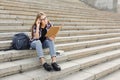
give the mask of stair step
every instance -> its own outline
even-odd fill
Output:
[[[77,30],[73,30],[71,31],[60,31],[57,36],[58,37],[72,36],[77,35],[75,36],[79,36],[81,34],[85,34],[85,32],[75,31]],[[18,33],[22,33],[20,32],[10,32],[8,33],[0,33],[0,40],[3,40],[12,39],[13,36]],[[31,32],[23,32],[29,35],[30,37],[31,33]]]
[[[78,12],[80,12],[76,10],[80,9],[78,10],[82,9],[80,10],[84,9],[86,11],[90,11],[88,12],[94,11],[95,11],[95,10],[84,8],[80,6],[76,8],[71,7],[72,6],[66,7],[67,5],[65,7],[60,5],[58,7],[58,3],[55,7],[55,4],[48,4],[42,3],[41,6],[39,2],[39,4],[37,3],[33,5],[33,2],[32,5],[26,5],[24,2],[24,5],[22,2],[21,6],[18,6],[21,4],[19,3],[20,4],[16,3],[13,2],[11,3],[9,2],[4,2],[6,3],[1,2],[1,5],[7,6],[21,7],[24,8],[36,8],[41,7],[42,9],[47,9],[45,8],[50,9],[53,9],[51,8],[58,10],[59,9],[65,11],[69,11],[70,7],[71,9],[71,12],[74,12],[72,10],[74,10]],[[46,7],[46,5],[49,5],[51,7]],[[22,4],[23,6],[25,7],[22,7]],[[37,6],[37,4],[38,4],[38,5]],[[34,7],[31,7],[32,6]],[[43,8],[43,7],[44,7],[44,8]]]
[[[85,14],[83,14],[82,13],[77,16],[74,16],[69,14],[66,14],[64,13],[64,15],[63,14],[60,14],[58,15],[58,13],[56,13],[56,11],[54,11],[53,13],[50,13],[48,14],[48,11],[46,11],[44,10],[45,13],[47,13],[48,19],[55,21],[57,19],[59,21],[59,20],[63,20],[64,19],[64,20],[72,21],[73,20],[73,21],[78,21],[78,20],[81,20],[82,21],[83,20],[84,21],[84,20],[110,21],[110,22],[116,22],[117,20],[116,21],[115,20],[114,21],[108,18],[105,18],[105,19],[104,18],[93,17],[93,16],[84,16]],[[2,13],[0,14],[1,16],[0,17],[1,19],[8,19],[8,20],[10,19],[11,20],[13,19],[13,20],[19,20],[19,19],[22,19],[22,20],[30,20],[36,18],[34,17],[35,15],[34,16],[30,16],[30,15],[16,15],[14,14],[12,15],[12,14],[3,14]],[[54,13],[54,15],[53,14]],[[37,14],[37,13],[36,13]],[[57,14],[57,15],[56,14]],[[62,18],[61,18],[62,17]],[[119,22],[119,21],[118,22]]]
[[[61,31],[70,30],[93,30],[106,29],[120,29],[120,26],[108,26],[110,27],[106,26],[62,26]],[[30,31],[31,26],[1,26],[0,31],[1,32],[18,32],[23,31],[21,32]]]
[[[58,37],[63,37],[70,36],[74,36],[87,35],[101,34],[105,34],[106,32],[106,34],[111,33],[119,33],[120,31],[120,29],[113,29],[115,30],[111,29],[105,29],[103,30],[83,30],[75,31],[77,30],[65,31],[60,31],[57,36]],[[3,40],[12,39],[12,37],[16,34],[21,32],[10,32],[8,33],[0,33],[0,40]],[[29,35],[29,37],[31,33],[29,32],[23,32]]]
[[[66,48],[64,47],[65,45],[63,44],[57,45],[55,46],[59,49],[57,50],[61,49],[65,49],[63,50],[67,49],[67,46],[73,46],[73,45],[77,46],[75,45],[80,46],[82,47],[79,47],[79,49],[82,48],[90,47],[100,45],[102,45],[106,43],[106,44],[116,42],[118,41],[119,43],[119,37],[117,38],[113,39],[115,38],[107,39],[106,39],[101,40],[103,39],[100,40],[99,40],[95,41],[97,40],[92,41],[78,42],[76,44],[72,44],[74,43],[67,45],[69,44],[66,44]],[[30,51],[32,50],[27,50],[23,51],[5,51],[7,52],[2,54],[2,51],[1,53],[0,51],[1,54],[2,55],[0,55],[2,59],[0,59],[2,61],[6,61],[7,59],[7,61],[11,60],[11,56],[15,55],[14,56],[13,60],[14,59],[17,59],[18,57],[18,59],[27,57],[31,56],[35,56],[34,52],[35,54],[35,51],[34,50]],[[49,53],[46,51],[45,49],[45,53]],[[103,41],[103,40],[107,40],[104,42]],[[91,39],[95,39],[93,38],[91,37]],[[110,36],[107,36],[107,33],[106,36],[108,37]],[[103,38],[105,37],[106,38],[105,35]],[[6,55],[10,54],[9,55],[9,56]],[[82,35],[81,38],[82,40]],[[99,39],[101,38],[97,38]],[[2,43],[1,44],[2,46]]]
[[[23,75],[32,79],[29,80],[34,79],[40,79],[44,80],[47,79],[52,80],[60,78],[68,75],[75,72],[88,67],[88,68],[88,69],[83,70],[83,72],[89,73],[93,75],[93,77],[97,79],[107,74],[120,68],[120,65],[118,64],[120,61],[120,59],[116,59],[114,60],[111,59],[117,58],[113,56],[117,56],[118,58],[118,54],[120,57],[120,50],[115,50],[117,51],[109,52],[105,53],[92,56],[90,56],[83,58],[75,60],[65,62],[61,63],[60,64],[60,65],[62,69],[62,71],[58,72],[51,72],[49,73],[44,70],[42,69],[44,68],[39,68],[38,66],[38,69],[32,70],[26,72],[20,73],[16,75],[12,75],[9,77],[10,76],[3,78],[0,79],[3,80],[10,80],[16,76],[16,78],[18,78],[17,75],[20,76],[21,76]],[[16,69],[14,68],[14,69],[12,68],[13,66],[12,64],[11,70],[9,66],[8,70],[9,68],[11,73],[12,72],[14,71],[11,71]],[[98,65],[91,68],[89,68],[91,66],[96,65],[97,63]],[[109,61],[109,62],[104,63],[102,62],[106,62],[104,61]],[[21,67],[21,70],[23,70],[24,67]],[[17,69],[20,69],[18,68],[17,67],[16,65],[16,68]],[[4,72],[4,69],[0,69],[3,70]],[[110,58],[113,57],[114,57],[114,58]],[[99,64],[102,63],[103,63],[103,64]],[[109,65],[112,64],[111,66]],[[1,75],[3,74],[2,72]],[[19,80],[21,79],[20,77]],[[112,60],[111,62],[110,60],[111,60]],[[37,64],[39,64],[38,62]],[[20,68],[20,64],[19,66]],[[19,70],[17,70],[19,71],[21,71]],[[107,67],[104,67],[105,66]]]
[[[13,1],[10,5],[10,3],[8,4],[4,3],[6,4],[2,3],[0,3],[1,4],[0,7],[1,10],[5,10],[10,11],[10,10],[14,11],[18,11],[29,12],[38,12],[37,9],[39,9],[40,5],[39,7],[33,7],[33,6],[30,8],[25,7],[25,4],[24,7],[19,7],[18,5],[14,6],[16,5],[13,5]],[[58,7],[56,7],[56,8],[51,5],[50,4],[51,7],[42,6],[40,9],[41,10],[48,13],[48,14],[52,14],[50,13],[55,14],[57,13],[61,15],[61,14],[68,15],[73,15],[74,14],[73,10],[70,14],[69,12],[66,8],[66,11],[64,7],[64,9],[62,9]],[[91,10],[90,10],[86,12],[85,11],[89,9],[85,9],[81,8],[80,9],[76,9],[76,12],[78,12],[79,13],[77,13],[75,14],[79,16],[80,15],[82,14],[78,14],[81,13],[84,15],[89,14],[87,16],[95,16],[93,15],[97,13],[92,14],[94,13],[87,14],[89,13],[87,12],[91,12]],[[78,11],[78,10],[83,11],[85,12],[79,12]],[[101,16],[102,17],[103,17],[104,20],[105,18],[106,17]],[[108,16],[107,18],[109,19]],[[58,9],[59,9],[59,10],[58,11]],[[55,13],[55,11],[56,11],[56,12]],[[101,19],[102,19],[103,18],[101,18]],[[75,10],[75,9],[74,9],[74,10]]]
[[[99,21],[104,22],[102,21],[107,22],[112,22],[116,23],[118,21],[113,21],[110,19],[104,18],[106,19],[102,18],[99,18],[95,17],[94,19],[94,16],[90,16],[83,14],[82,13],[78,15],[80,17],[74,17],[76,16],[72,17],[70,17],[74,15],[66,14],[64,12],[64,16],[62,12],[62,15],[61,13],[57,13],[53,12],[54,13],[48,13],[48,11],[46,12],[47,11],[43,11],[48,14],[48,19],[52,20],[50,21],[56,21],[54,20],[61,21],[67,21],[71,22],[80,21],[80,22],[87,21],[85,22],[90,21],[91,22],[95,21],[95,22]],[[1,14],[0,18],[3,19],[10,20],[14,19],[12,20],[21,20],[19,19],[26,20],[30,20],[34,19],[34,16],[30,15],[32,16],[25,15],[27,16],[23,15],[16,15],[2,14],[1,12],[0,16]],[[60,15],[65,17],[62,17],[64,18],[59,17]],[[57,14],[59,14],[59,16],[54,16]],[[67,16],[69,15],[69,17]]]
[[[63,24],[61,23],[65,24],[69,24],[68,23],[71,22],[70,24],[83,24],[81,23],[85,24],[83,23],[90,24],[94,23],[97,24],[103,24],[101,23],[106,24],[112,24],[110,25],[114,24],[113,25],[115,24],[118,25],[114,22],[104,21],[86,21],[88,20],[84,21],[77,21],[75,22],[73,21],[74,22],[70,21],[66,22],[68,21],[59,21],[55,20],[54,23],[57,24],[61,24],[59,23]],[[16,23],[21,24],[19,23],[23,24],[27,24],[30,23],[31,24],[32,22],[32,25],[34,21],[32,20],[0,20],[0,24],[5,24],[6,23],[10,24],[11,23],[15,24]]]
[[[119,42],[120,38],[120,37],[116,37],[114,38],[103,39],[88,41],[83,42],[77,41],[79,42],[72,43],[66,42],[68,43],[64,43],[60,42],[63,44],[58,44],[59,46],[58,48],[56,44],[56,46],[58,49],[64,49],[65,51],[69,49],[73,49],[71,47],[67,48],[68,46],[67,45],[71,46],[71,44],[74,50],[76,47],[76,50],[78,46],[79,48],[88,47],[100,45],[113,43],[118,42]],[[11,45],[11,42],[9,41],[5,41],[4,40],[4,44],[3,41],[1,42],[0,43],[2,46],[0,46],[0,49],[9,49]],[[66,46],[65,47],[65,45],[66,45]],[[76,45],[76,46],[75,47],[75,45]],[[81,45],[82,45],[82,46],[81,47]],[[60,47],[61,47],[62,48],[60,48]]]
[[[94,40],[94,39],[102,39],[102,38],[112,38],[112,37],[118,37],[120,33],[107,33],[107,34],[105,33],[105,34],[93,34],[93,35],[87,35],[87,34],[86,35],[79,35],[79,36],[66,36],[66,37],[56,37],[56,40],[55,40],[56,42],[60,42],[61,41],[61,42],[65,42],[66,40],[71,39],[71,40],[82,41],[82,40]],[[0,39],[2,42],[3,40],[11,40],[14,34],[16,34],[16,33],[11,33],[11,34],[8,34],[8,33],[0,33],[1,35],[0,35],[1,36]],[[63,38],[64,40],[61,40],[61,38]],[[74,39],[73,37],[75,37]],[[91,37],[91,38],[88,38]],[[9,36],[9,37],[8,36]],[[7,37],[8,37],[8,38]]]
[[[119,80],[120,78],[120,70],[119,70],[117,71],[116,71],[112,73],[107,76],[104,77],[98,80]]]
[[[119,58],[117,59],[104,64],[95,66],[96,67],[91,67],[90,69],[86,69],[85,72],[93,73],[95,75],[96,79],[98,79],[109,74],[110,73],[111,73],[119,69],[120,68],[120,64],[118,63],[120,63],[120,59]]]
[[[59,4],[57,5],[55,3],[51,3],[51,4],[50,3],[43,3],[43,2],[39,2],[39,3],[37,2],[37,3],[32,2],[31,6],[28,4],[27,3],[29,3],[29,2],[20,2],[19,3],[15,1],[14,2],[10,2],[10,1],[3,1],[1,2],[2,3],[2,5],[4,5],[10,3],[9,6],[13,6],[13,5],[10,4],[13,3],[14,4],[14,6],[19,6],[20,7],[18,4],[20,4],[20,5],[24,5],[24,7],[31,7],[31,6],[34,6],[35,7],[35,6],[38,7],[38,6],[45,7],[45,5],[51,5],[51,6],[56,5],[56,6],[54,6],[54,8],[60,8],[60,9],[64,9],[63,7],[65,7],[65,9],[72,8],[72,9],[77,9],[77,8],[71,7],[71,6],[59,5]],[[84,8],[82,6],[79,6],[79,8],[78,9]],[[90,8],[90,9],[87,10],[94,10]],[[41,5],[38,5],[38,4],[41,4]],[[48,1],[47,2],[48,2]],[[31,2],[30,3],[31,3]],[[27,4],[27,5],[26,5]],[[67,4],[66,5],[67,5]],[[58,5],[59,5],[59,6]],[[61,8],[60,8],[61,7]]]
[[[83,8],[78,9],[81,10]],[[19,2],[18,6],[20,4]],[[87,11],[89,10],[88,8]],[[92,11],[91,9],[90,11]],[[12,1],[12,3],[13,3],[13,2]],[[33,4],[33,3],[32,2],[32,4]],[[40,6],[40,5],[39,4],[39,6]],[[43,6],[42,5],[42,7],[43,7]],[[80,6],[79,5],[79,7],[80,7]],[[65,6],[65,8],[66,8],[66,7]],[[63,9],[64,9],[64,8],[63,7]],[[85,8],[84,9],[85,11]],[[74,8],[74,10],[75,10],[75,9]],[[94,11],[95,11],[95,10],[94,9]],[[62,11],[61,10],[61,12],[62,12]],[[78,11],[77,10],[77,12],[78,12]]]
[[[102,40],[102,39],[105,40],[103,43],[106,43],[106,42],[108,43],[114,41],[115,42],[115,41],[119,41],[119,35],[117,36],[116,35],[113,35],[113,36],[112,35],[107,35],[105,36],[104,34],[104,37],[100,35],[72,36],[71,37],[59,37],[55,39],[55,42],[56,44],[71,43],[72,42],[88,41],[88,40],[94,40],[95,41],[96,39],[99,39],[98,41]],[[7,41],[0,41],[0,49],[8,49],[11,46],[12,40],[7,40]],[[103,39],[106,38],[106,36],[108,37],[108,39]],[[114,36],[116,37],[114,38]],[[101,42],[100,44],[102,44]],[[95,37],[98,36],[98,37]],[[110,37],[110,39],[109,38]]]
[[[66,51],[64,54],[71,54],[71,56],[67,56],[70,58],[68,59],[72,59],[86,56],[94,54],[97,54],[102,52],[111,51],[117,49],[119,49],[120,48],[120,44],[118,43],[111,43],[113,44],[104,45],[93,47],[82,49],[75,51],[77,50],[74,51],[70,50],[72,51],[67,53]],[[17,60],[18,60],[31,57],[35,57],[36,55],[36,51],[34,50],[11,50],[9,51],[0,51],[0,62],[12,61]],[[47,50],[45,51],[44,49],[45,54],[47,54]]]
[[[93,16],[89,16],[81,13],[81,14],[78,15],[78,17],[72,17],[72,18],[70,17],[74,15],[72,14],[73,15],[63,13],[55,13],[55,11],[50,13],[47,12],[49,11],[45,11],[43,12],[47,13],[48,19],[52,20],[53,21],[57,20],[58,21],[63,21],[61,20],[68,21],[74,21],[72,22],[77,21],[83,21],[81,20],[86,21],[100,21],[111,22],[115,22],[115,23],[118,21],[114,21],[110,19],[104,18],[106,19],[102,18],[95,17],[95,19]],[[22,20],[20,19],[25,20],[32,20],[36,18],[34,16],[30,16],[26,15],[27,16],[23,15],[17,15],[3,14],[1,12],[0,16],[0,19],[13,20],[11,19],[16,20]],[[55,15],[58,14],[62,16],[64,14],[64,17],[60,17]],[[54,13],[54,17],[53,15]],[[69,15],[69,17],[67,16]]]
[[[107,23],[72,23],[68,22],[71,24],[65,23],[54,23],[53,21],[54,26],[74,26],[72,27],[77,26],[93,26],[91,25],[96,26],[108,26],[106,27],[111,26],[120,26],[120,24],[115,24],[109,23],[111,24]],[[7,23],[9,24],[5,23],[0,23],[0,25],[5,27],[6,26],[30,26],[31,28],[32,23],[25,23],[21,22],[23,23],[20,22],[16,23],[18,22],[14,23]]]
[[[84,72],[84,71],[76,71],[75,73],[72,73],[69,75],[66,76],[57,80],[87,80],[88,79],[88,80],[95,80],[95,78],[93,74],[87,72]],[[15,76],[14,77],[11,77],[11,76],[9,77],[10,78],[10,80],[13,79],[14,80]],[[23,74],[18,74],[18,75],[15,75],[18,76],[19,75],[19,76]],[[26,79],[27,80],[27,77],[23,79]],[[7,78],[5,78],[3,80],[5,79],[6,80]],[[20,76],[23,77],[23,76]],[[22,78],[21,79],[22,79]],[[9,80],[9,79],[8,80]],[[29,80],[29,79],[28,80]]]
[[[76,19],[75,20],[71,18],[69,19],[69,18],[66,19],[66,18],[53,18],[53,17],[51,18],[48,17],[51,22],[81,22],[82,23],[83,22],[83,23],[86,22],[86,23],[91,23],[91,22],[98,23],[99,22],[99,23],[118,23],[119,24],[119,21],[118,22],[117,21],[115,22],[115,21],[109,21],[109,20],[101,20],[100,19],[98,20],[98,19],[86,18],[85,17],[83,18],[81,17],[81,19]],[[27,18],[23,18],[21,17],[21,18],[15,16],[14,17],[11,16],[8,17],[8,16],[2,16],[0,18],[1,23],[2,21],[8,21],[8,22],[10,21],[14,23],[15,22],[18,21],[18,22],[21,22],[21,21],[25,23],[25,22],[33,22],[33,19],[29,19],[30,17]],[[12,17],[12,18],[11,17]],[[15,17],[15,18],[14,17]]]
[[[61,79],[58,80],[74,80],[72,79],[79,80],[98,80],[98,79],[107,75],[110,73],[111,73],[119,69],[120,68],[119,61],[120,63],[120,59],[117,59],[104,63],[96,65],[97,66],[89,67],[89,68],[75,73],[67,76]],[[113,79],[110,78],[110,79],[109,78],[104,80],[118,80],[116,79],[119,79],[114,77]],[[77,62],[79,63],[78,60]]]
[[[98,16],[100,17],[98,18],[94,16],[96,14],[93,14],[93,17],[92,14],[88,13],[87,14],[85,13],[81,13],[77,15],[73,15],[74,13],[70,15],[67,15],[71,13],[68,12],[68,14],[61,14],[57,15],[55,14],[59,14],[55,12],[57,11],[55,9],[54,13],[50,13],[48,12],[48,16],[49,16],[53,17],[51,16],[56,17],[65,17],[74,18],[72,17],[80,19],[82,17],[91,18],[95,19],[99,19],[104,20],[102,19],[107,20],[111,20],[112,22],[111,18],[107,17],[108,18],[104,18],[107,16],[100,16],[102,17]],[[21,11],[15,11],[9,10],[11,11],[5,10],[0,10],[1,12],[0,13],[3,14],[8,14],[12,15],[10,14],[18,15],[31,16],[36,16],[37,12],[27,12],[23,11],[25,12]],[[44,10],[44,12],[46,12],[49,10]],[[85,12],[84,10],[83,12]],[[51,11],[51,10],[50,9],[50,11]],[[59,11],[58,10],[58,12],[59,12]],[[113,17],[113,19],[114,19],[114,18]]]
[[[91,20],[99,21],[103,21],[107,22],[108,21],[109,22],[115,22],[116,24],[117,21],[120,22],[118,21],[120,20],[113,21],[110,19],[104,18],[106,19],[102,18],[99,18],[95,17],[94,19],[94,16],[88,16],[84,14],[83,16],[83,14],[79,14],[79,16],[74,16],[68,15],[70,16],[66,15],[68,16],[64,15],[59,14],[61,15],[56,15],[55,13],[53,14],[47,14],[47,15],[49,19],[54,21],[57,20],[64,20],[62,19],[66,20],[66,17],[68,21],[72,21],[73,20],[74,21],[79,21],[77,20],[82,21],[83,18],[83,22],[85,20],[93,21]],[[7,12],[5,13],[5,11],[3,11],[4,13],[1,13],[0,16],[1,14],[0,18],[3,19],[1,18],[6,19],[10,20],[8,19],[20,20],[18,19],[30,20],[35,19],[35,15],[27,15],[23,14],[25,15],[20,14],[22,15],[18,14],[17,15],[15,14],[7,14]],[[45,11],[44,11],[44,12],[48,13]],[[36,14],[37,14],[37,13],[36,12]],[[62,17],[62,18],[61,19],[61,17]],[[76,20],[75,19],[76,17]],[[106,21],[106,20],[107,20],[107,21]]]

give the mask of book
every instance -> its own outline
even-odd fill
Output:
[[[56,36],[59,31],[61,27],[59,26],[52,26],[52,28],[51,26],[49,30],[48,30],[46,35],[45,36],[47,37]]]

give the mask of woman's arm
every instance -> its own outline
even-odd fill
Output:
[[[40,36],[39,31],[40,26],[40,22],[37,21],[36,24],[36,29],[34,35],[35,40],[36,39],[39,39]]]
[[[35,39],[39,39],[39,35],[40,37],[39,32],[39,26],[36,27],[36,32],[34,33],[34,37]]]

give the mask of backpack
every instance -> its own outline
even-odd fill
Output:
[[[12,49],[20,50],[29,49],[30,47],[30,41],[29,43],[30,40],[28,36],[29,35],[27,35],[24,33],[17,33],[19,34],[15,34],[12,40],[11,50]]]

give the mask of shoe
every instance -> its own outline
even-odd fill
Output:
[[[55,62],[50,64],[52,65],[52,66],[55,71],[61,71],[61,67]]]
[[[43,65],[44,69],[48,71],[52,71],[53,70],[51,65],[47,64],[49,63],[44,63]]]

